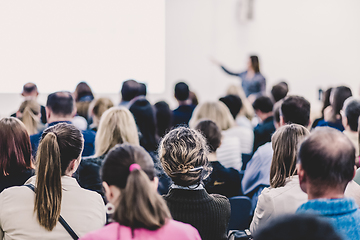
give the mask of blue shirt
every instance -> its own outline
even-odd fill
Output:
[[[83,135],[84,139],[84,148],[82,154],[82,156],[89,156],[94,154],[94,150],[95,134],[97,134],[93,131],[91,130],[87,130],[85,131],[81,131]],[[30,136],[31,145],[32,149],[32,154],[35,158],[37,150],[43,131],[42,131],[38,133]],[[58,122],[53,122],[48,124],[48,127],[50,127],[62,122],[65,123],[71,124],[71,122],[69,121],[56,121]]]
[[[310,200],[302,205],[297,209],[297,213],[302,213],[317,214],[329,219],[332,224],[337,231],[346,239],[351,240],[360,240],[360,212],[359,208],[353,199],[349,198],[342,198],[340,199],[320,199]]]

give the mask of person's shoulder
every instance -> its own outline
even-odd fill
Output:
[[[230,203],[228,198],[222,195],[218,194],[210,194],[210,198],[211,196],[215,202],[221,205],[229,205],[230,207]]]
[[[39,141],[41,136],[43,132],[44,131],[40,131],[40,132],[36,134],[30,135],[30,140],[31,142],[35,141]]]
[[[119,224],[117,223],[111,223],[95,231],[93,231],[84,235],[84,236],[79,239],[81,240],[89,240],[116,239],[117,234],[119,229]]]
[[[196,228],[195,228],[191,225],[187,223],[185,223],[171,219],[163,226],[172,232],[177,235],[181,234],[182,235],[186,235],[182,237],[189,237],[199,235],[199,234]],[[187,239],[189,238],[184,238]],[[192,237],[191,239],[193,239]]]
[[[95,138],[96,132],[92,130],[83,130],[81,131],[84,136],[85,139],[86,137],[89,138]]]

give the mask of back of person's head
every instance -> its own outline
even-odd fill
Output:
[[[129,101],[138,96],[139,95],[140,85],[137,81],[131,79],[123,82],[121,90],[122,100],[123,101]]]
[[[175,98],[179,101],[184,101],[188,99],[189,97],[189,88],[187,84],[183,82],[180,82],[175,85],[175,91],[174,89],[175,94]]]
[[[333,109],[332,114],[333,112],[332,121],[335,121],[336,119],[336,115],[340,114],[341,109],[342,111],[344,101],[348,98],[352,96],[352,92],[350,88],[345,86],[339,86],[332,90],[330,101]]]
[[[331,87],[327,89],[323,94],[322,98],[323,104],[321,112],[322,113],[322,117],[324,117],[324,112],[325,108],[326,108],[331,105],[330,101],[330,97],[333,87],[332,89]]]
[[[95,139],[95,156],[101,156],[107,153],[112,148],[117,144],[126,143],[135,145],[139,145],[139,139],[136,124],[133,116],[129,110],[124,107],[112,107],[104,112],[102,116],[100,121],[98,130]]]
[[[281,115],[283,119],[284,124],[289,124],[294,123],[299,124],[306,127],[309,125],[310,115],[310,103],[304,98],[300,96],[288,96],[284,101],[281,106]]]
[[[36,191],[34,211],[35,211],[38,221],[46,230],[51,231],[56,225],[60,215],[62,196],[61,176],[74,172],[79,164],[84,142],[82,134],[77,128],[70,124],[63,123],[59,123],[44,130],[40,142],[37,152],[36,159],[37,166],[36,171],[37,178],[36,181]]]
[[[153,160],[150,156],[142,147],[128,144],[119,144],[111,149],[104,160],[101,172],[102,180],[109,186],[114,186],[120,189],[120,194],[113,217],[113,219],[121,225],[128,226],[133,229],[142,228],[153,230],[157,229],[165,225],[167,219],[171,219],[170,213],[165,202],[152,185],[151,181],[155,179],[155,172]]]
[[[30,169],[32,165],[31,145],[29,136],[23,123],[19,120],[10,116],[9,118],[2,118],[0,121],[0,171],[0,176],[4,176],[9,175],[16,174],[26,169]]]
[[[304,127],[300,125],[296,124],[291,124],[280,127],[273,135],[272,138],[272,147],[274,151],[272,159],[271,167],[270,172],[270,186],[274,188],[281,187],[285,185],[286,178],[293,176],[296,172],[296,164],[298,148],[299,145],[304,138],[309,135],[309,131]]]
[[[250,102],[247,98],[244,91],[240,85],[238,84],[233,84],[229,86],[226,92],[227,95],[235,95],[239,96],[242,102],[242,108],[240,111],[241,114],[245,115],[248,119],[252,119],[254,115],[254,110],[251,103]]]
[[[236,119],[236,118],[242,107],[242,101],[239,96],[235,95],[228,95],[226,96],[219,99],[219,100],[225,104],[229,109],[234,119]]]
[[[172,179],[175,184],[182,186],[189,186],[201,183],[203,179],[207,176],[210,169],[208,166],[208,161],[207,157],[208,151],[205,139],[201,134],[201,133],[196,130],[184,127],[179,127],[172,130],[164,136],[159,145],[159,157],[166,174]]]
[[[32,83],[33,82],[29,82],[25,84],[24,83],[22,94],[22,96],[27,97],[32,97],[30,96],[34,97],[38,95],[38,90],[36,84]]]
[[[345,120],[346,122],[349,126],[351,131],[357,132],[358,130],[358,121],[360,114],[360,100],[356,99],[352,97],[349,97],[344,103],[343,110],[345,117],[345,119],[343,119],[343,124]]]
[[[50,109],[53,114],[60,116],[69,116],[73,114],[74,108],[74,100],[71,93],[69,92],[55,92],[53,93],[52,93],[48,96],[46,106]]]
[[[173,115],[172,111],[169,106],[165,101],[162,101],[158,102],[154,105],[156,113],[157,133],[160,137],[164,136],[167,132],[172,126],[172,121]]]
[[[83,101],[88,101],[88,102],[93,100],[94,98],[92,91],[89,85],[85,82],[80,82],[76,87],[76,88],[74,92],[74,97],[76,102]]]
[[[251,65],[255,73],[259,73],[260,71],[260,66],[258,57],[259,56],[254,55],[250,56],[251,64]]]
[[[301,169],[305,172],[306,177],[311,185],[318,187],[319,194],[328,187],[330,188],[339,186],[345,188],[348,182],[352,180],[354,172],[355,160],[355,148],[348,138],[340,131],[327,127],[319,127],[314,130],[306,140],[302,142],[299,151],[298,160],[301,165]]]
[[[39,131],[37,129],[40,121],[41,107],[35,100],[25,100],[20,106],[19,110],[20,114],[20,118],[21,120],[24,124],[30,136],[31,135],[35,134]]]
[[[279,217],[272,221],[268,221],[268,224],[256,231],[253,235],[253,240],[343,240],[334,229],[330,222],[323,218],[313,215],[300,214],[296,215],[287,215]]]
[[[283,99],[280,100],[274,104],[273,109],[274,125],[276,129],[280,127],[280,114],[281,106],[283,102]]]
[[[272,112],[273,108],[273,103],[272,101],[269,97],[265,96],[261,96],[257,98],[256,99],[252,104],[255,111],[258,110],[262,112],[263,113],[267,113]]]
[[[209,148],[209,152],[216,152],[216,151],[219,147],[221,143],[222,135],[221,131],[218,127],[213,121],[209,120],[204,120],[202,121],[201,121],[196,125],[194,129],[197,130],[203,134],[206,140],[208,148]]]
[[[110,98],[102,97],[104,98],[100,98],[96,99],[94,103],[92,108],[92,112],[98,120],[99,119],[100,119],[104,112],[115,105],[113,103]]]
[[[286,97],[288,92],[288,88],[287,84],[283,84],[285,83],[283,82],[277,84],[272,87],[271,93],[275,102],[277,102],[282,99]]]
[[[146,96],[147,94],[147,87],[145,83],[139,83],[139,91],[138,95],[140,96],[143,95],[141,96]]]
[[[235,121],[230,112],[230,111],[224,103],[220,101],[215,101],[217,102],[207,102],[200,104],[195,108],[191,118],[189,124],[191,128],[194,128],[195,126],[200,120],[207,119],[214,121],[221,130],[226,130],[235,126],[237,126],[236,125]]]
[[[158,143],[158,139],[156,127],[156,123],[155,112],[152,105],[144,98],[142,98],[137,100],[133,103],[129,109],[133,115],[137,126],[141,134],[140,139],[140,145],[144,147],[148,151],[156,151]]]

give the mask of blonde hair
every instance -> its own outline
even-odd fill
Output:
[[[188,186],[196,184],[200,184],[203,179],[207,177],[211,169],[208,165],[208,158],[207,160],[208,150],[206,140],[199,131],[183,127],[179,127],[172,130],[167,134],[164,137],[160,143],[159,152],[159,158],[166,174],[172,179],[175,184],[182,186]]]
[[[99,119],[99,121],[101,117],[106,110],[114,106],[113,102],[108,98],[99,98],[95,100],[94,101],[94,105],[93,103],[92,111],[95,117]]]
[[[53,230],[56,225],[60,215],[62,196],[61,176],[64,175],[72,160],[79,159],[83,148],[83,137],[81,133],[77,128],[70,124],[60,123],[48,128],[44,132],[38,148],[36,160],[37,164],[36,173],[36,186],[34,210],[36,213],[39,224],[49,231]]]
[[[251,120],[253,118],[255,113],[251,103],[247,98],[244,91],[241,86],[237,85],[230,85],[227,90],[227,95],[231,95],[230,94],[239,96],[241,100],[243,105],[238,115],[244,114],[242,115],[244,115],[249,119]]]
[[[128,143],[136,145],[139,145],[139,138],[137,129],[135,121],[133,116],[129,110],[123,107],[112,107],[104,112],[101,118],[98,130],[96,135],[95,142],[95,157],[101,156],[105,154],[113,147],[117,144],[122,143]]]
[[[290,177],[296,174],[296,162],[298,149],[300,144],[304,138],[310,134],[308,130],[304,127],[300,125],[296,124],[289,124],[281,127],[276,131],[272,137],[272,147],[274,151],[271,165],[270,174],[270,186],[274,188],[280,187],[285,185],[286,178]]]
[[[216,123],[220,130],[226,130],[235,126],[237,126],[236,125],[235,121],[230,112],[228,108],[223,102],[219,101],[215,102],[206,102],[197,106],[194,111],[191,119],[189,123],[189,124],[191,128],[195,128],[196,124],[201,120],[206,119],[211,120]]]
[[[32,135],[38,133],[39,115],[41,110],[41,106],[34,100],[26,100],[20,105],[19,112],[23,115],[19,118],[24,124],[29,135]]]

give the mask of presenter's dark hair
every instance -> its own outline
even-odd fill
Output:
[[[254,55],[252,55],[251,57],[250,55],[251,64],[253,69],[255,73],[259,73],[260,72],[260,68],[258,56]]]
[[[285,124],[289,124],[294,123],[299,124],[305,127],[307,127],[309,123],[310,117],[310,103],[305,98],[298,96],[288,96],[284,101],[281,106],[281,114],[283,118]]]
[[[52,112],[57,115],[66,116],[72,114],[74,109],[74,99],[71,93],[67,92],[63,91],[65,92],[56,92],[52,93],[48,96],[46,106],[51,109]]]
[[[80,157],[83,149],[83,137],[81,133],[77,128],[70,124],[60,123],[46,129],[42,135],[38,149],[36,159],[37,166],[36,173],[37,177],[36,182],[36,189],[34,211],[41,226],[50,232],[56,225],[60,215],[62,196],[61,176],[65,175],[65,173],[71,161]]]

